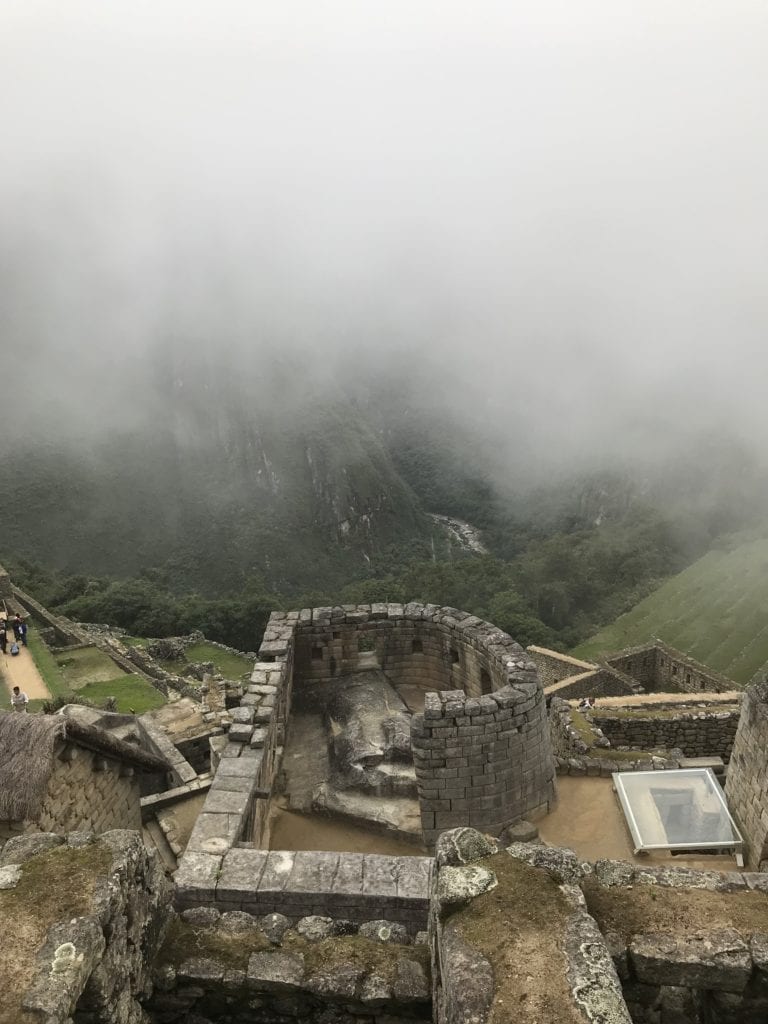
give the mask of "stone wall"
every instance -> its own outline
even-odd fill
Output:
[[[99,833],[115,829],[135,829],[141,827],[140,785],[138,776],[130,766],[73,744],[58,745],[53,769],[39,815],[34,822],[0,822],[0,838],[27,832],[49,832],[64,833],[77,830],[85,830]]]
[[[591,718],[614,747],[626,747],[643,750],[650,750],[655,748],[680,749],[686,757],[719,756],[728,761],[731,755],[740,712],[738,708],[733,709],[703,710],[680,708],[677,712],[661,711],[655,713],[651,707],[646,711],[621,712],[596,708],[591,713]]]
[[[303,685],[329,680],[357,669],[362,655],[373,652],[376,662],[395,685],[406,684],[418,686],[426,690],[461,689],[474,698],[507,685],[509,657],[528,662],[521,648],[496,627],[457,609],[437,605],[375,604],[303,610],[299,615],[296,643],[296,675]]]
[[[652,645],[630,648],[604,659],[605,663],[637,679],[648,692],[726,692],[735,688],[733,682],[657,639]]]
[[[746,862],[753,868],[768,860],[768,684],[764,680],[748,686],[743,693],[741,714],[732,752],[726,787],[726,796],[732,813],[741,829],[745,843]]]
[[[222,856],[187,851],[176,874],[176,905],[180,909],[203,905],[226,911],[242,911],[258,915],[278,912],[294,921],[309,914],[360,922],[383,917],[400,923],[414,933],[424,928],[427,922],[431,860],[423,857],[394,857],[381,855],[300,851],[269,851],[236,847]]]
[[[150,994],[152,966],[170,920],[171,886],[157,858],[146,851],[138,832],[110,831],[96,838],[82,832],[66,837],[45,834],[19,837],[6,844],[0,856],[0,870],[5,875],[3,890],[23,889],[26,871],[34,871],[38,857],[45,857],[50,887],[60,886],[64,895],[68,883],[66,864],[77,870],[82,858],[104,857],[105,870],[92,879],[93,890],[84,913],[80,907],[76,917],[66,911],[66,895],[61,897],[65,909],[60,919],[51,920],[43,946],[24,949],[25,933],[14,934],[14,953],[22,959],[24,983],[20,988],[19,977],[8,978],[0,991],[0,1019],[8,1021],[22,1019],[40,1021],[52,1024],[126,1024],[143,1024],[147,1019],[138,1000]],[[77,875],[83,884],[82,868]],[[86,898],[78,892],[73,898]]]
[[[596,666],[592,663],[577,659],[565,654],[535,645],[531,645],[525,649],[536,666],[539,680],[545,689],[553,684],[559,683],[566,679],[594,671]]]
[[[644,868],[622,862],[600,860],[582,882],[588,906],[607,941],[634,1024],[763,1024],[768,1018],[768,934],[764,931],[768,886],[768,876],[746,872],[693,871],[685,868]]]
[[[430,939],[432,947],[433,998],[435,1024],[488,1024],[492,1021],[534,1024],[562,1024],[581,1021],[597,1024],[632,1024],[608,946],[585,906],[579,884],[584,874],[573,852],[517,843],[505,850],[471,829],[459,829],[441,836],[437,850],[437,864],[430,919]]]
[[[411,731],[424,839],[428,848],[432,847],[441,831],[462,825],[469,825],[497,835],[508,825],[525,817],[538,816],[548,811],[556,799],[554,764],[551,751],[545,703],[541,688],[535,680],[527,683],[519,682],[482,697],[469,697],[461,690],[426,694],[424,714],[413,716]]]
[[[497,831],[523,816],[546,810],[555,798],[555,782],[543,696],[534,666],[517,643],[495,627],[457,609],[412,603],[363,605],[272,613],[246,693],[232,713],[232,727],[204,807],[196,823],[180,867],[188,901],[216,899],[216,885],[211,896],[210,873],[222,870],[222,859],[240,843],[262,844],[272,787],[279,764],[294,684],[306,689],[358,668],[361,662],[377,662],[395,682],[444,689],[449,682],[467,687],[430,707],[443,718],[439,722],[420,715],[412,718],[414,753],[420,759],[419,796],[428,844],[448,823],[475,824]],[[284,852],[285,864],[295,855]]]
[[[185,911],[172,927],[155,972],[156,991],[145,1006],[153,1022],[225,1021],[229,1024],[251,1024],[255,1021],[276,1022],[305,1021],[314,1024],[353,1023],[380,1024],[432,1020],[426,932],[415,945],[397,924],[384,920],[367,921],[359,929],[350,922],[335,922],[326,917],[307,916],[294,926],[280,913],[257,917],[241,912],[220,913],[209,908],[195,908]]]

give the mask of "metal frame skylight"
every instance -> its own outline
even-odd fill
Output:
[[[729,811],[720,785],[710,768],[682,769],[613,773],[613,785],[619,799],[632,839],[635,853],[658,850],[675,851],[733,851],[739,868],[743,866],[743,838]],[[700,821],[692,823],[673,819],[684,816],[683,811],[695,811]]]

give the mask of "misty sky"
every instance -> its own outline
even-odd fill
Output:
[[[387,370],[425,358],[440,367],[429,400],[450,405],[517,446],[521,422],[530,423],[534,446],[547,452],[579,452],[597,439],[610,451],[714,423],[753,433],[761,446],[768,430],[764,384],[768,378],[768,6],[761,2],[693,0],[539,0],[532,2],[329,2],[5,0],[0,8],[0,349],[16,383],[2,404],[29,428],[25,415],[50,404],[104,422],[97,394],[113,409],[136,403],[127,393],[159,347],[242,367],[245,377],[278,352],[286,352],[322,382],[343,364]]]

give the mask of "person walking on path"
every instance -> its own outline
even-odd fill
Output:
[[[23,624],[20,614],[17,612],[13,621],[12,626],[15,638],[18,642],[21,638],[21,631]]]
[[[20,690],[19,686],[14,686],[12,692],[11,703],[13,711],[26,713],[29,699],[26,693]]]
[[[4,619],[0,621],[0,650],[4,656],[7,652],[7,640],[6,623]]]
[[[27,647],[27,636],[28,626],[26,620],[21,620],[19,626],[19,634],[18,638],[20,639],[23,646]]]

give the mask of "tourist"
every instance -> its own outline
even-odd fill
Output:
[[[6,622],[4,619],[0,621],[0,650],[4,656],[7,652],[7,641]]]
[[[16,640],[11,644],[10,651],[11,656],[16,656],[20,654],[20,649],[17,641]]]
[[[19,634],[18,639],[21,639],[22,645],[26,647],[27,645],[27,638],[28,626],[26,620],[21,620],[19,627]]]
[[[29,700],[25,692],[21,691],[18,686],[14,686],[13,689],[11,700],[12,707],[14,712],[21,712],[26,713]]]
[[[17,612],[13,621],[12,626],[15,638],[18,642],[21,638],[21,630],[23,625],[20,614]]]

